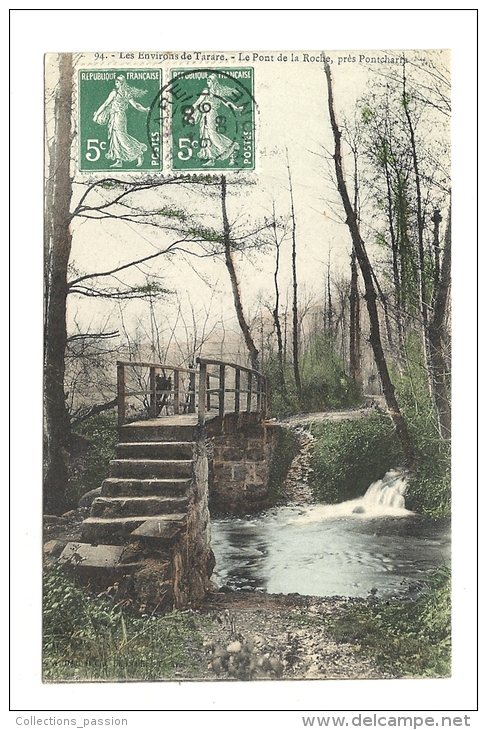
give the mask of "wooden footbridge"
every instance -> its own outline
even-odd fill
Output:
[[[265,418],[268,411],[268,383],[266,377],[256,370],[220,360],[197,358],[197,368],[187,368],[157,363],[133,362],[117,362],[117,373],[118,422],[121,427],[129,421],[139,420],[141,406],[145,418],[156,418],[171,415],[175,417],[194,414],[194,419],[185,419],[187,423],[194,421],[201,426],[210,418],[217,416],[223,417],[225,413],[255,412]]]
[[[258,371],[219,360],[199,359],[195,368],[185,368],[159,363],[117,362],[119,440],[115,459],[110,462],[109,476],[102,482],[100,495],[92,503],[90,514],[82,524],[82,543],[68,544],[60,560],[91,576],[107,573],[103,582],[129,576],[138,599],[148,604],[181,607],[201,597],[207,589],[214,564],[210,540],[208,499],[209,485],[209,461],[215,478],[231,490],[249,491],[249,495],[264,489],[268,463],[268,442],[262,424],[266,417],[268,405],[268,387],[266,377]],[[208,452],[208,440],[215,435],[217,444]]]

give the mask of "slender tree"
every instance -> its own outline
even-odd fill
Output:
[[[334,108],[333,86],[330,65],[326,62],[324,68],[327,82],[329,115],[334,141],[334,151],[333,155],[337,188],[340,195],[358,263],[361,270],[365,291],[365,296],[371,329],[370,340],[388,409],[390,415],[403,450],[406,468],[412,469],[415,465],[415,459],[413,447],[403,415],[399,407],[385,357],[381,338],[379,318],[376,299],[377,295],[374,283],[373,269],[368,256],[365,244],[360,233],[356,215],[348,191],[343,170],[343,165],[341,145],[341,133],[338,125]]]
[[[292,252],[292,286],[293,290],[292,319],[293,324],[292,329],[292,333],[293,369],[298,399],[300,398],[302,389],[299,362],[299,330],[298,297],[297,268],[296,260],[297,256],[296,245],[296,221],[293,188],[290,166],[288,160],[287,164],[290,200],[291,228]]]
[[[223,239],[225,262],[226,267],[230,277],[235,309],[240,328],[242,332],[249,354],[251,362],[251,367],[257,371],[259,368],[259,352],[254,342],[249,324],[247,322],[243,308],[238,277],[235,266],[233,255],[231,230],[227,210],[227,183],[225,175],[221,175],[221,204],[223,227]]]
[[[273,203],[273,208],[271,225],[273,236],[273,240],[275,248],[275,266],[273,276],[275,297],[274,300],[274,306],[272,310],[272,315],[276,332],[278,351],[279,384],[284,394],[286,392],[286,388],[284,372],[284,351],[283,336],[280,317],[279,313],[280,303],[279,276],[280,260],[280,250],[283,238],[278,235],[277,222],[275,210],[275,206]]]
[[[445,439],[451,438],[451,410],[449,388],[449,375],[445,353],[445,332],[448,300],[450,287],[451,269],[451,207],[448,217],[441,268],[438,285],[432,307],[433,312],[430,319],[428,333],[430,348],[433,393],[438,419],[438,423],[441,436]]]
[[[360,311],[360,299],[358,285],[358,273],[355,249],[351,253],[350,262],[351,272],[349,297],[350,311],[349,342],[349,372],[350,376],[357,384],[361,384],[361,351],[360,340],[361,334]]]

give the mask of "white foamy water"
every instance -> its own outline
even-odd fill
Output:
[[[373,517],[386,516],[400,517],[412,514],[410,510],[405,509],[405,495],[407,488],[407,478],[405,473],[398,470],[390,470],[383,478],[370,485],[364,496],[333,505],[312,505],[298,517],[290,519],[290,524],[305,524],[346,517],[369,518]]]
[[[439,520],[419,515],[405,508],[404,498],[407,491],[407,475],[395,469],[370,486],[363,497],[334,505],[291,505],[274,508],[260,514],[241,518],[231,517],[212,520],[212,546],[217,561],[213,579],[217,587],[225,585],[237,590],[265,590],[271,593],[299,593],[303,595],[365,597],[373,590],[378,597],[411,596],[430,572],[450,559],[450,528],[448,519]]]

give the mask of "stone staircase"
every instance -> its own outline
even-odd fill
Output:
[[[192,597],[201,597],[205,592],[212,569],[212,554],[206,532],[205,520],[199,519],[204,511],[208,483],[197,479],[196,417],[184,423],[173,423],[168,419],[126,425],[121,428],[115,459],[110,462],[109,476],[102,483],[100,496],[93,501],[90,514],[81,525],[81,540],[66,545],[57,562],[76,573],[80,580],[98,591],[108,591],[117,600],[135,599],[142,605],[165,610],[186,605]],[[186,548],[188,540],[199,548],[195,557]]]
[[[166,535],[172,539],[177,532],[176,528],[183,529],[186,521],[193,476],[194,427],[186,425],[160,425],[153,422],[146,422],[141,424],[123,426],[120,430],[120,440],[117,446],[116,459],[110,462],[109,476],[102,484],[101,496],[94,500],[90,515],[82,525],[82,539],[92,545],[123,545],[135,531],[148,521],[162,541]]]

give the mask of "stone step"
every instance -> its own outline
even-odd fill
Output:
[[[82,524],[82,536],[83,540],[93,545],[119,545],[123,543],[130,537],[131,533],[148,520],[153,521],[155,518],[163,523],[167,521],[183,530],[188,516],[184,513],[171,514],[155,516],[151,515],[112,518],[94,517],[87,518]]]
[[[178,424],[169,425],[155,424],[150,421],[145,423],[131,424],[122,426],[119,431],[119,443],[132,442],[195,442],[196,425],[176,425]]]
[[[141,459],[118,459],[110,461],[110,477],[134,478],[138,479],[151,478],[169,479],[172,478],[190,478],[192,475],[192,470],[193,464],[192,460],[171,460]]]
[[[189,497],[178,497],[138,496],[140,497],[100,497],[94,500],[91,510],[91,517],[97,517],[114,518],[135,516],[142,515],[160,515],[172,513],[177,513],[187,509],[189,502]]]
[[[117,446],[117,458],[122,459],[154,459],[183,460],[192,459],[193,455],[193,443],[184,441],[155,442],[150,440],[149,442],[141,442],[119,443]]]
[[[136,479],[108,478],[103,481],[101,495],[102,497],[159,496],[182,496],[189,493],[192,484],[192,480],[187,478],[161,479]]]
[[[95,545],[79,542],[68,542],[64,548],[57,562],[61,565],[68,565],[72,567],[109,569],[116,568],[119,564],[123,551],[123,546],[101,544]]]

